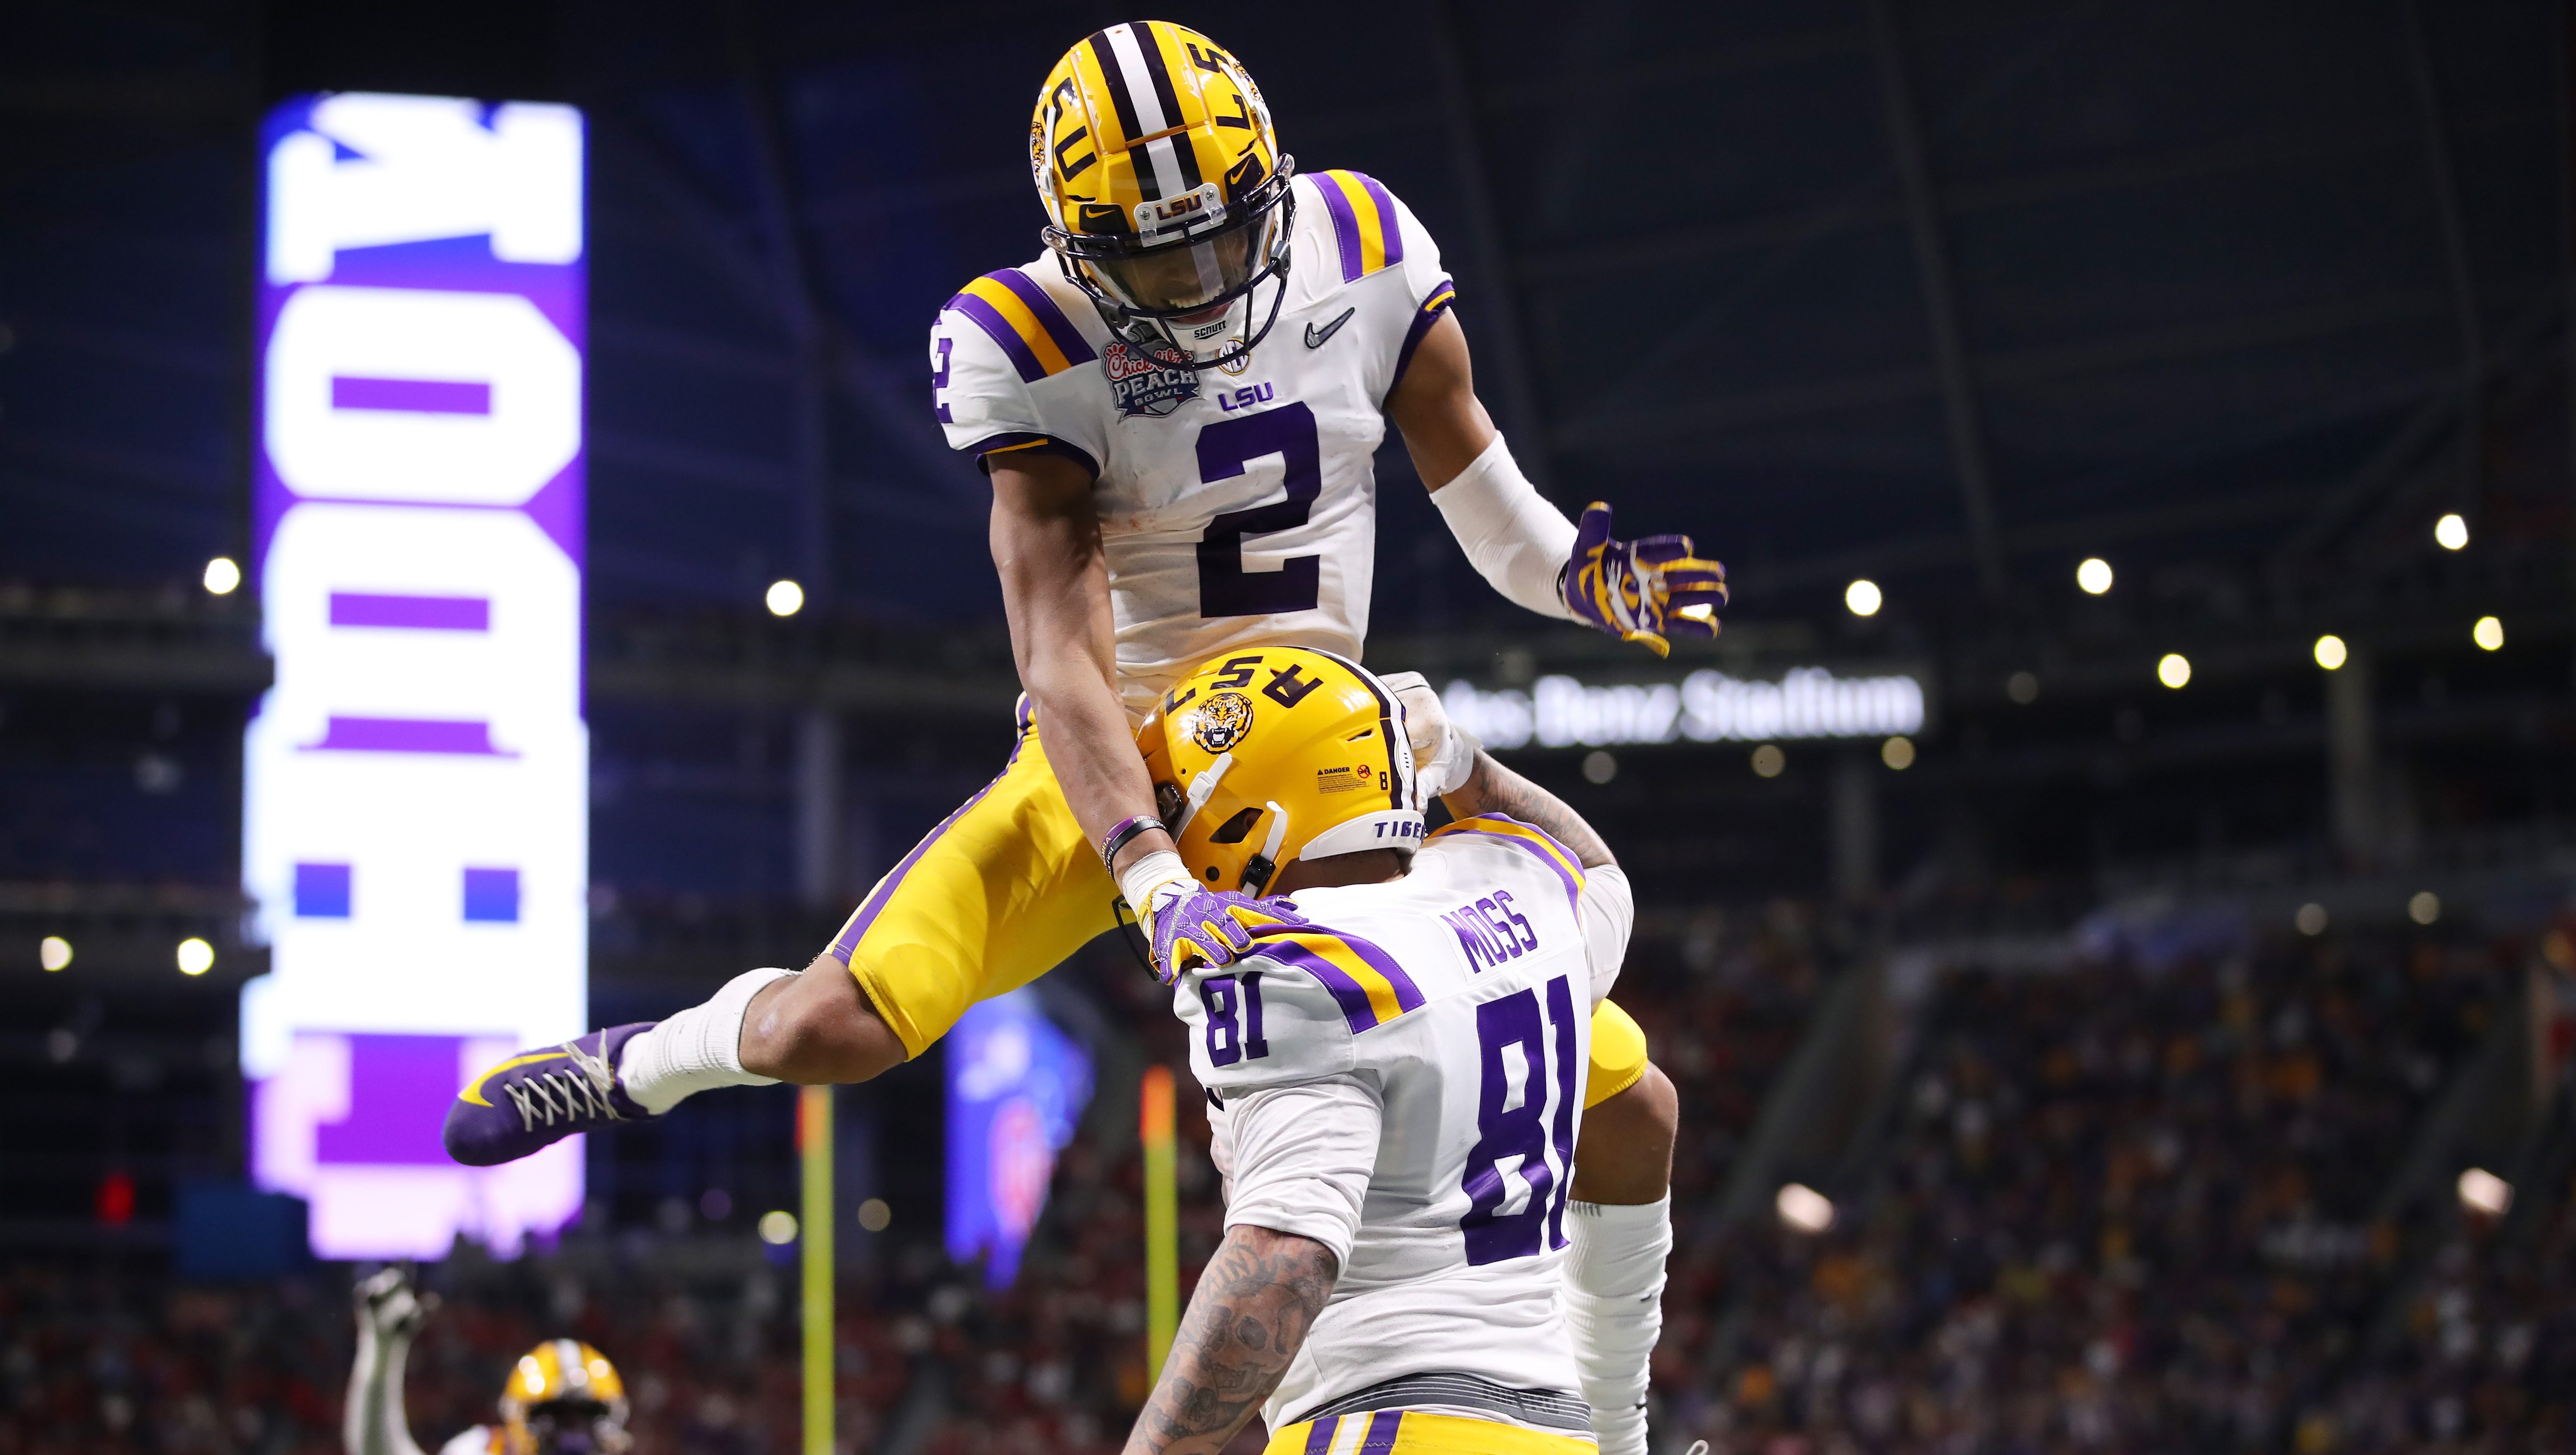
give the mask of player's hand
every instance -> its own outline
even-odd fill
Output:
[[[438,1305],[437,1295],[418,1292],[411,1283],[408,1270],[398,1265],[388,1267],[360,1282],[355,1288],[355,1303],[360,1324],[382,1341],[409,1340],[415,1336]]]
[[[1152,959],[1159,982],[1169,986],[1194,968],[1222,968],[1253,948],[1253,929],[1272,925],[1308,923],[1285,898],[1260,899],[1251,895],[1175,882],[1155,890],[1149,916],[1152,929]]]
[[[1723,566],[1717,562],[1696,557],[1690,536],[1669,533],[1624,543],[1611,537],[1611,508],[1596,501],[1581,515],[1573,554],[1560,581],[1567,607],[1580,619],[1624,641],[1642,642],[1660,657],[1669,654],[1668,636],[1677,633],[1714,637],[1719,630],[1715,612],[1729,600]]]
[[[1415,762],[1415,778],[1426,798],[1442,797],[1464,784],[1473,770],[1475,759],[1483,747],[1481,740],[1448,718],[1443,702],[1420,672],[1387,673],[1379,679],[1398,696]]]

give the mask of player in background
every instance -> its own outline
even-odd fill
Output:
[[[498,1402],[498,1425],[469,1427],[440,1447],[439,1455],[617,1455],[633,1443],[625,1428],[628,1406],[619,1374],[595,1348],[570,1339],[551,1339],[535,1347],[517,1361]],[[361,1282],[356,1289],[357,1353],[344,1410],[343,1432],[347,1455],[423,1455],[409,1431],[401,1392],[409,1348],[436,1304],[435,1296],[418,1293],[403,1268],[389,1267]]]
[[[921,1053],[975,1003],[1028,983],[1132,912],[1166,981],[1196,962],[1219,968],[1248,945],[1255,883],[1202,881],[1183,864],[1131,734],[1174,680],[1213,654],[1274,646],[1312,646],[1357,660],[1366,634],[1375,553],[1373,457],[1391,421],[1470,562],[1510,601],[1665,651],[1669,634],[1714,635],[1724,573],[1679,535],[1618,541],[1603,504],[1569,522],[1523,475],[1480,402],[1437,244],[1388,188],[1354,171],[1301,172],[1279,143],[1261,93],[1236,58],[1196,31],[1160,21],[1108,26],[1066,51],[1041,88],[1025,156],[1049,220],[1040,257],[975,279],[946,304],[930,334],[933,404],[953,446],[979,458],[995,492],[990,537],[1025,693],[1010,763],[881,879],[808,972],[754,969],[666,1022],[615,1027],[510,1058],[475,1080],[450,1107],[447,1148],[477,1166],[523,1156],[564,1135],[649,1119],[698,1091],[735,1084],[860,1082]],[[1648,1067],[1642,1033],[1615,1006],[1602,1009],[1600,1083],[1630,1082],[1635,1114],[1597,1119],[1634,1128],[1586,1162],[1661,1197],[1675,1121],[1668,1084]],[[1394,809],[1421,789],[1388,761],[1366,791]],[[1301,681],[1284,676],[1250,684],[1262,699],[1293,698]]]
[[[1426,837],[1418,810],[1379,808],[1354,785],[1382,741],[1408,737],[1393,691],[1347,660],[1298,649],[1221,657],[1175,687],[1141,733],[1153,782],[1184,791],[1192,811],[1177,827],[1178,851],[1193,872],[1260,881],[1279,893],[1233,963],[1181,977],[1173,1004],[1190,1031],[1192,1067],[1210,1099],[1214,1158],[1226,1179],[1227,1236],[1200,1279],[1165,1366],[1127,1443],[1129,1455],[1220,1451],[1259,1406],[1275,1452],[1364,1451],[1372,1455],[1590,1455],[1595,1446],[1562,1291],[1566,1261],[1586,1257],[1592,1208],[1568,1198],[1577,1171],[1594,1011],[1616,978],[1634,914],[1627,880],[1602,840],[1562,803],[1483,755],[1445,801],[1456,820]],[[1244,664],[1264,673],[1291,666],[1312,687],[1290,705],[1256,698],[1233,685]]]

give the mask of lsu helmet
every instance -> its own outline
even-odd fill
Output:
[[[1091,296],[1111,331],[1169,366],[1200,369],[1237,363],[1268,333],[1284,298],[1293,218],[1293,159],[1281,153],[1259,88],[1233,57],[1202,34],[1168,21],[1113,24],[1068,49],[1047,77],[1030,125],[1030,164],[1050,224],[1040,234],[1069,279]],[[1256,329],[1254,292],[1265,279],[1275,284]]]
[[[1170,689],[1138,733],[1162,816],[1189,871],[1213,887],[1263,895],[1287,863],[1379,848],[1393,849],[1407,857],[1421,844],[1425,821],[1401,706],[1394,693],[1359,665],[1322,651],[1274,647],[1230,653],[1205,663]]]
[[[579,1341],[558,1338],[541,1343],[517,1360],[498,1405],[503,1424],[502,1449],[510,1455],[617,1455],[632,1443],[625,1428],[629,1407],[622,1381],[614,1366],[595,1348]]]

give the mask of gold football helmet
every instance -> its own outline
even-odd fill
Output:
[[[1170,366],[1202,369],[1236,362],[1266,335],[1284,298],[1293,207],[1293,159],[1281,153],[1257,85],[1231,55],[1194,30],[1163,20],[1107,26],[1068,50],[1047,77],[1033,115],[1029,143],[1033,177],[1051,222],[1041,234],[1069,278],[1093,299],[1112,331]],[[1254,290],[1265,278],[1275,283],[1267,310],[1255,329]]]
[[[1272,647],[1229,653],[1205,663],[1170,689],[1138,733],[1163,817],[1190,872],[1213,886],[1262,895],[1289,862],[1384,847],[1409,857],[1422,841],[1424,817],[1401,706],[1394,693],[1359,665],[1319,650]]]
[[[498,1405],[503,1424],[503,1449],[511,1455],[615,1455],[632,1444],[625,1427],[629,1409],[622,1381],[614,1366],[589,1344],[561,1338],[540,1343],[516,1362]]]

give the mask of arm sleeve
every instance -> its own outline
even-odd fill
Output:
[[[1621,968],[1634,921],[1633,891],[1623,870],[1615,864],[1586,869],[1577,911],[1592,976],[1592,1004],[1597,1007],[1609,994]]]
[[[349,1455],[423,1455],[409,1432],[402,1397],[402,1384],[409,1345],[407,1338],[380,1339],[372,1329],[361,1329],[344,1415],[343,1437]]]
[[[1373,1077],[1341,1075],[1310,1083],[1253,1092],[1228,1101],[1232,1168],[1225,1226],[1250,1225],[1314,1239],[1330,1248],[1338,1262],[1347,1262],[1378,1151],[1383,1105]]]

